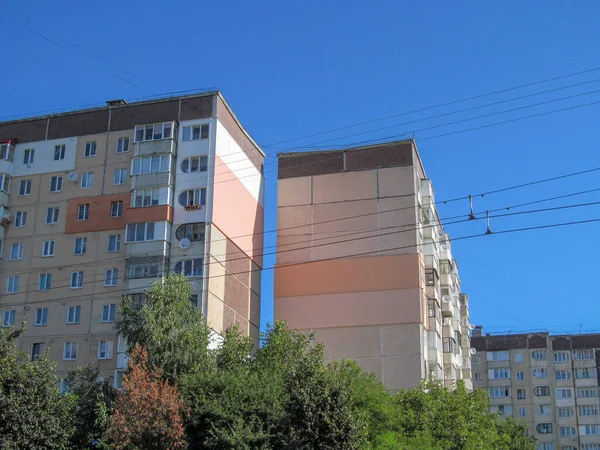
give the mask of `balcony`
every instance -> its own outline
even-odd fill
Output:
[[[0,141],[0,173],[5,173],[12,177],[14,174],[14,165],[13,161],[14,155],[14,141],[10,140]]]
[[[139,142],[134,144],[134,157],[143,156],[147,156],[155,154],[163,154],[168,153],[174,155],[176,154],[176,145],[174,139],[164,139],[160,140],[155,140]]]
[[[173,122],[164,122],[139,126],[135,126],[134,157],[145,156],[162,153],[163,154],[167,153],[174,155],[176,151],[176,146],[174,138],[177,132]]]
[[[167,257],[170,253],[170,244],[164,240],[151,240],[153,241],[131,242],[126,242],[125,250],[126,255],[125,256],[127,259],[139,257],[153,256],[158,257]]]

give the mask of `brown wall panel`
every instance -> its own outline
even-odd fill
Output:
[[[289,156],[281,155],[278,159],[278,178],[281,179],[306,176],[321,175],[339,173],[344,170],[344,159],[343,152],[331,152],[313,153],[298,154]]]
[[[115,131],[129,129],[133,128],[137,125],[141,125],[160,122],[173,121],[177,121],[179,112],[179,99],[171,100],[154,103],[134,105],[128,105],[112,109],[111,116],[110,131]]]
[[[216,97],[213,95],[207,95],[207,96],[187,98],[181,99],[180,116],[179,120],[189,120],[212,117],[213,102]]]
[[[130,208],[128,205],[124,210],[125,223],[134,223],[151,222],[164,221],[173,222],[173,208],[169,205],[157,205],[157,206]]]
[[[125,214],[125,209],[130,205],[130,194],[111,195],[69,199],[67,207],[67,217],[65,227],[65,234],[75,233],[92,232],[119,229],[125,229],[126,225]],[[111,209],[111,203],[117,201],[123,201],[123,216],[116,218],[110,217]],[[82,204],[89,204],[89,216],[88,220],[78,220],[78,207]]]
[[[17,143],[37,141],[44,140],[46,135],[46,131],[48,119],[40,119],[36,120],[31,120],[20,122],[0,124],[0,139],[17,139]]]
[[[48,139],[56,139],[75,136],[80,136],[103,133],[108,131],[108,125],[109,111],[106,109],[87,112],[82,112],[52,117],[49,118]]]

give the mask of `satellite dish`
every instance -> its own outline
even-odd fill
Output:
[[[456,354],[455,357],[456,365],[460,367],[463,366],[464,362],[462,355],[458,354]]]
[[[470,348],[469,352],[471,355],[475,355],[477,352],[478,351],[474,348]]]
[[[442,302],[445,303],[449,303],[450,299],[451,298],[447,295],[443,295],[442,298]]]
[[[475,328],[475,324],[471,323],[468,325],[468,327],[470,330],[474,330]]]
[[[190,247],[191,243],[189,239],[184,237],[179,241],[179,245],[181,249],[187,249]]]
[[[78,173],[73,171],[68,173],[67,177],[69,181],[73,182],[77,181],[78,177]]]
[[[440,247],[442,251],[447,251],[449,248],[448,244],[444,243],[443,245],[442,243]]]

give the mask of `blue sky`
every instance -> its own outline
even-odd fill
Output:
[[[576,8],[560,1],[450,2],[359,2],[355,1],[255,2],[143,2],[104,1],[100,4],[67,0],[57,4],[44,2],[4,2],[1,11],[61,44],[63,49],[0,15],[4,69],[0,75],[0,117],[57,109],[72,109],[116,98],[133,99],[167,92],[217,86],[256,141],[266,144],[580,71],[600,67],[599,2],[579,1]],[[491,331],[546,329],[554,331],[600,330],[599,306],[590,284],[597,275],[598,223],[459,241],[454,247],[465,292],[471,296],[472,321]],[[437,138],[431,136],[600,100],[600,92],[529,108],[415,133],[428,176],[433,180],[438,200],[476,193],[600,166],[597,105]],[[445,113],[542,91],[600,79],[600,70],[582,75],[352,129],[281,145],[281,149]],[[475,199],[476,210],[485,210],[600,187],[599,171],[591,174]],[[529,98],[331,142],[337,144],[404,133],[441,124],[600,89],[600,81]],[[590,207],[494,219],[491,228],[499,230],[600,217],[600,207]],[[275,228],[276,180],[273,173],[276,150],[267,146],[266,230]],[[272,270],[264,272],[262,322],[272,321]],[[483,221],[449,225],[446,230],[455,237],[484,232]],[[599,192],[523,208],[527,209],[598,201]],[[467,212],[466,201],[438,206],[442,218]],[[91,56],[90,52],[127,71],[121,71]],[[274,245],[274,234],[268,235],[266,245]],[[272,266],[273,258],[266,258],[266,267]]]

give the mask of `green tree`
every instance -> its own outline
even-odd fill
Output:
[[[512,417],[501,418],[499,417],[497,421],[498,442],[497,446],[498,450],[535,450],[535,438],[527,436],[525,427],[515,419]]]
[[[14,342],[24,331],[24,327],[19,330],[0,329],[0,448],[7,450],[34,449],[63,449],[68,447],[69,439],[74,434],[73,417],[74,397],[68,394],[60,395],[58,387],[58,381],[55,375],[55,364],[49,361],[46,354],[30,362],[28,355],[18,351]]]
[[[147,292],[146,298],[141,307],[135,304],[130,297],[125,298],[116,327],[120,335],[124,337],[130,347],[141,345],[148,350],[148,363],[150,368],[160,368],[166,377],[173,381],[177,380],[182,374],[193,372],[206,358],[206,351],[209,340],[209,329],[197,309],[189,301],[191,288],[185,276],[171,274],[164,278],[158,279]]]
[[[99,370],[97,366],[88,365],[71,372],[67,378],[69,388],[76,400],[75,409],[75,426],[76,430],[71,440],[71,445],[73,449],[87,448],[92,440],[100,440],[108,426],[110,416],[113,412],[116,392],[112,385],[112,376],[98,382]]]

